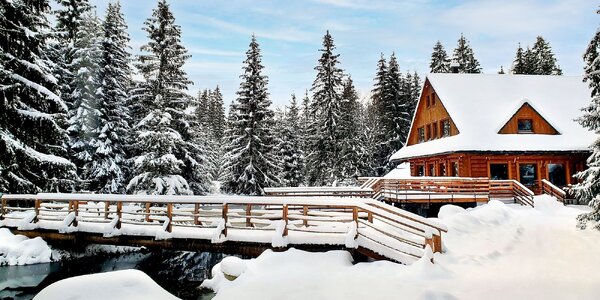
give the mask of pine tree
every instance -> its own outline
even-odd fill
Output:
[[[512,74],[527,74],[526,66],[526,56],[520,43],[519,43],[513,63],[512,68],[511,70]]]
[[[385,149],[386,163],[392,153],[400,149],[404,141],[403,135],[409,118],[409,106],[411,91],[411,84],[410,79],[405,82],[401,72],[394,53],[392,53],[388,62],[387,82],[386,107],[383,117],[383,123],[386,133]]]
[[[577,217],[579,228],[585,229],[589,221],[596,222],[595,228],[600,230],[600,138],[591,145],[592,154],[587,160],[587,170],[576,174],[575,177],[582,181],[574,187],[576,197],[581,200],[588,203],[592,210],[589,212],[581,214]],[[600,76],[600,66],[598,56],[600,49],[600,28],[598,28],[587,49],[583,56],[585,64],[584,71],[584,82],[587,82],[591,90],[592,100],[589,106],[583,109],[584,115],[578,119],[579,123],[588,129],[600,134]],[[600,13],[600,9],[597,13]]]
[[[340,135],[337,129],[340,122],[341,110],[341,93],[343,76],[342,71],[338,66],[339,62],[339,54],[334,54],[335,45],[332,37],[327,30],[323,40],[323,48],[319,50],[322,53],[315,68],[317,75],[311,89],[313,95],[311,105],[311,113],[314,117],[309,130],[310,134],[311,150],[307,158],[307,167],[309,171],[308,178],[309,185],[335,184],[342,177],[339,156],[340,158]]]
[[[165,0],[160,0],[151,17],[146,20],[144,29],[148,34],[149,42],[141,47],[143,54],[139,55],[136,66],[144,80],[132,90],[131,107],[134,121],[139,120],[135,126],[137,156],[135,160],[134,177],[128,185],[128,190],[137,193],[162,194],[188,194],[192,192],[199,193],[208,190],[210,185],[207,174],[208,157],[203,152],[205,145],[199,144],[191,132],[193,117],[184,112],[192,100],[186,93],[188,86],[191,82],[182,67],[190,56],[181,42],[181,27],[175,24],[175,19]]]
[[[211,94],[209,106],[210,123],[212,135],[216,142],[221,143],[221,142],[225,128],[225,116],[223,98],[219,86],[217,86]]]
[[[67,109],[66,105],[57,94],[58,88],[56,78],[51,75],[51,63],[45,54],[47,33],[49,29],[47,14],[50,8],[48,2],[44,0],[30,1],[15,0],[3,2],[0,8],[0,51],[0,154],[0,191],[14,193],[31,193],[71,189],[75,176],[75,166],[65,157],[67,153],[66,145],[67,135],[63,129]]]
[[[533,74],[542,75],[562,75],[562,71],[558,65],[557,66],[557,61],[548,42],[547,42],[540,36],[536,37],[536,41],[531,49],[531,54],[534,59],[535,68],[532,70]]]
[[[344,162],[342,169],[342,178],[350,183],[356,183],[357,178],[366,174],[369,167],[367,159],[364,159],[371,153],[367,153],[364,146],[365,141],[361,133],[362,127],[361,109],[357,93],[352,80],[350,76],[343,82],[342,100],[340,124],[339,128],[341,139],[341,153],[340,160]]]
[[[279,156],[281,163],[281,177],[283,185],[294,187],[300,186],[304,180],[304,155],[301,146],[301,142],[300,138],[301,128],[299,120],[300,114],[295,94],[292,94],[292,96],[289,107],[280,121],[281,123],[281,128],[278,133],[281,140],[277,148],[279,149]]]
[[[450,60],[443,46],[438,40],[433,49],[432,56],[431,54],[430,71],[432,73],[450,73]]]
[[[281,182],[277,179],[278,169],[274,150],[275,140],[272,130],[274,125],[273,112],[270,108],[271,103],[267,88],[268,78],[262,74],[263,68],[259,45],[253,35],[247,53],[247,58],[244,62],[244,73],[239,77],[243,80],[237,93],[238,97],[230,108],[229,127],[226,134],[228,143],[225,167],[226,173],[223,188],[229,192],[237,194],[246,194],[263,195],[265,187],[277,185]]]
[[[98,93],[100,118],[99,132],[97,148],[93,156],[90,175],[94,183],[91,190],[97,190],[102,193],[124,193],[127,174],[125,149],[126,141],[130,132],[128,111],[126,104],[131,72],[129,65],[130,57],[128,50],[129,37],[127,33],[127,26],[122,13],[120,3],[109,3],[103,25],[103,37],[101,45],[101,59],[99,75],[100,88]]]
[[[502,64],[501,67],[499,71],[498,70],[498,74],[506,74],[504,70]]]
[[[101,32],[99,19],[91,13],[86,13],[83,17],[80,28],[76,35],[72,63],[70,70],[77,70],[73,75],[71,85],[72,91],[68,98],[73,99],[68,131],[71,138],[70,146],[73,159],[78,168],[78,172],[82,181],[79,188],[89,189],[93,187],[94,183],[90,182],[95,162],[94,157],[99,147],[98,140],[101,129],[100,119],[101,115],[97,93],[100,85],[99,78],[101,54]]]
[[[59,7],[55,12],[56,20],[56,24],[53,35],[55,39],[51,42],[49,51],[55,64],[53,66],[53,72],[56,76],[61,96],[68,106],[70,111],[70,116],[77,109],[73,107],[76,100],[72,98],[72,94],[75,89],[73,85],[73,78],[78,71],[73,63],[75,52],[77,48],[77,35],[81,28],[84,21],[84,16],[93,13],[93,9],[88,0],[57,0]]]
[[[374,87],[371,93],[371,104],[369,113],[372,118],[371,128],[370,129],[374,136],[373,153],[372,158],[374,169],[375,169],[374,174],[378,175],[382,175],[385,173],[387,162],[387,148],[385,144],[387,140],[387,130],[384,130],[384,116],[386,116],[388,107],[386,95],[388,87],[388,72],[387,61],[382,53],[377,65],[377,68]]]
[[[461,34],[461,35],[458,41],[457,48],[454,50],[452,62],[456,65],[457,71],[459,73],[481,73],[481,68],[479,63],[475,57],[472,49],[469,44],[468,40]]]

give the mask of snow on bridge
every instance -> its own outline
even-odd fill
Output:
[[[262,197],[217,195],[211,196],[108,195],[104,194],[42,194],[20,195],[7,194],[2,196],[0,208],[0,226],[31,237],[40,236],[49,239],[140,246],[169,247],[182,250],[213,251],[251,255],[258,255],[266,248],[283,249],[291,247],[316,251],[343,249],[373,258],[390,260],[406,264],[412,263],[425,255],[428,248],[435,252],[440,252],[442,248],[442,232],[447,232],[445,225],[372,199],[331,197],[269,196]]]

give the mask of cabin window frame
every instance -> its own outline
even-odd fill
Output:
[[[423,126],[417,128],[417,141],[418,143],[422,143],[426,141],[425,127]]]
[[[437,169],[438,169],[435,162],[431,162],[433,163],[428,163],[426,164],[426,168],[425,173],[426,171],[426,176],[435,177],[437,176]]]
[[[450,162],[451,167],[451,171],[450,173],[451,177],[460,177],[460,166],[458,161],[456,160]]]
[[[425,164],[417,164],[415,168],[415,176],[418,177],[424,177],[425,175]]]
[[[518,118],[517,121],[517,132],[520,134],[530,134],[535,133],[534,127],[534,123],[532,118]],[[521,129],[521,122],[524,122],[527,121],[530,123],[530,128],[529,130],[525,129]]]
[[[538,161],[522,161],[517,163],[517,180],[524,185],[528,187],[537,187],[538,183],[540,180],[540,175],[541,177],[540,170],[540,162]],[[529,185],[525,183],[522,182],[521,169],[522,164],[523,165],[533,165],[534,167],[534,172],[535,170],[533,184]]]
[[[451,125],[449,117],[440,121],[440,133],[442,138],[451,136]],[[447,135],[446,132],[446,128],[445,124],[447,124]]]
[[[567,171],[567,166],[568,162],[564,161],[550,161],[545,164],[546,170],[546,176],[545,178],[552,183],[560,187],[563,186],[567,186],[568,182],[567,178],[569,175]],[[563,184],[560,184],[552,181],[550,175],[551,174],[550,167],[552,165],[560,165],[562,169],[562,173],[563,179],[564,180]]]
[[[431,94],[430,106],[432,107],[436,106],[437,101],[436,100],[436,94],[437,93],[433,92]]]
[[[435,139],[439,138],[438,122],[435,122],[431,123],[432,132],[431,137],[432,140]]]
[[[426,107],[429,108],[431,106],[430,95],[426,95]]]

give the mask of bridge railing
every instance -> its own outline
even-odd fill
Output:
[[[360,199],[325,197],[253,197],[231,196],[151,196],[129,195],[73,194],[39,194],[35,195],[3,195],[0,208],[0,219],[5,219],[0,224],[4,226],[22,226],[23,222],[33,225],[29,229],[36,228],[83,231],[89,230],[104,234],[135,235],[143,234],[150,226],[179,237],[190,237],[210,239],[214,244],[229,239],[250,242],[265,242],[264,232],[272,231],[268,235],[282,238],[276,243],[273,239],[273,247],[282,246],[283,240],[289,237],[289,243],[330,243],[345,244],[349,248],[348,241],[354,241],[356,247],[402,263],[411,263],[423,256],[425,248],[428,244],[435,253],[442,250],[441,237],[446,228],[436,222],[370,199]],[[204,233],[199,233],[202,228]]]
[[[321,187],[290,187],[268,188],[264,188],[265,194],[268,196],[321,196],[344,197],[370,198],[373,193],[373,189],[366,187],[357,187],[353,186],[343,187],[336,187],[325,186]]]

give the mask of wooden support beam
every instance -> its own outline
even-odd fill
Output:
[[[195,203],[197,204],[194,204],[194,224],[197,225],[202,225],[201,221],[199,219],[200,204],[199,203]]]
[[[151,202],[150,204],[149,202],[145,204],[145,214],[146,212],[145,218],[145,222],[150,222],[150,214]]]
[[[308,206],[304,205],[303,208],[303,216],[308,216]],[[306,219],[304,219],[303,222],[303,226],[307,227],[309,226],[308,224],[308,220]]]
[[[33,221],[33,223],[37,223],[39,220],[38,218],[40,210],[41,204],[42,203],[41,200],[36,199],[35,201],[34,208],[35,213],[35,217]]]
[[[373,223],[373,216],[372,212],[368,212],[368,222]]]
[[[4,218],[5,213],[6,215],[6,210],[5,208],[7,204],[7,203],[6,199],[2,199],[1,201],[0,212],[0,220],[3,220]]]
[[[285,223],[285,227],[283,231],[283,236],[287,236],[288,234],[288,205],[283,205],[282,214],[283,220]]]
[[[172,232],[172,221],[173,223],[172,215],[173,205],[172,203],[168,203],[167,206],[167,215],[168,221],[167,227],[166,229],[168,233]]]
[[[226,238],[227,234],[227,228],[228,216],[227,218],[228,210],[228,204],[224,203],[222,207],[222,217],[224,221],[224,227],[222,231],[222,233]]]
[[[104,218],[106,219],[110,218],[109,217],[110,202],[109,201],[105,201],[104,206]]]
[[[432,241],[433,239],[433,244],[432,251],[435,253],[442,253],[442,239],[441,234],[440,232],[438,236],[438,234],[433,235]]]
[[[252,206],[253,205],[250,204],[246,205],[246,212],[245,210],[246,216],[246,227],[253,227],[252,225],[251,218],[251,214]]]
[[[122,224],[121,225],[122,211],[122,202],[117,202],[116,207],[117,211],[116,212],[117,218],[117,222],[115,228],[120,229]]]
[[[78,220],[77,220],[79,208],[79,202],[78,200],[74,200],[73,203],[73,211],[75,215],[75,218],[73,220],[72,225],[76,227],[78,226]]]

